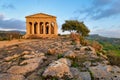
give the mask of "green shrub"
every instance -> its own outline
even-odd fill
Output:
[[[77,42],[73,41],[72,40],[71,45],[76,45],[76,43]]]
[[[58,59],[63,58],[63,54],[58,54],[57,57]]]
[[[107,55],[108,59],[109,60],[111,65],[115,65],[120,66],[120,56],[118,56],[114,54],[109,54]]]
[[[73,61],[71,65],[73,67],[79,67],[79,62],[78,58],[71,58],[72,62]]]
[[[76,62],[74,60],[71,66],[77,68],[75,67],[79,67],[79,64]]]
[[[58,80],[58,78],[56,77],[46,76],[48,77],[42,77],[42,80]]]
[[[97,51],[102,51],[103,47],[99,42],[95,41],[94,40],[91,44],[92,47]]]

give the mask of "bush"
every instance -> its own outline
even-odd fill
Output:
[[[95,48],[96,51],[102,51],[102,47],[103,48],[101,44],[98,43],[100,42],[94,41],[91,43],[91,45],[94,49]]]
[[[90,45],[90,42],[88,40],[80,39],[81,45],[86,46]]]
[[[75,67],[79,67],[79,64],[76,62],[74,60],[71,66],[77,68]]]
[[[74,43],[75,42],[76,44],[80,44],[80,38],[79,34],[75,33],[71,33],[70,36],[70,37]]]
[[[111,65],[115,65],[120,66],[120,56],[118,56],[112,53],[111,53],[107,55],[109,61]]]

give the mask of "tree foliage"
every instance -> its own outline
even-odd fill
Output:
[[[88,36],[88,35],[90,31],[86,26],[84,23],[85,22],[80,22],[77,20],[66,20],[64,24],[62,24],[62,31],[64,32],[65,31],[76,32],[80,34],[82,36]]]

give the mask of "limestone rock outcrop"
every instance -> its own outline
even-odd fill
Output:
[[[116,66],[104,65],[100,64],[97,66],[93,67],[89,67],[89,69],[93,76],[95,80],[97,79],[102,80],[119,80],[120,78],[120,68]]]
[[[63,58],[64,59],[60,59],[50,64],[49,65],[45,70],[43,74],[44,77],[50,77],[48,76],[54,77],[63,78],[65,76],[69,76],[67,77],[72,78],[73,77],[71,71],[70,73],[70,69],[68,65],[70,64],[69,61]],[[68,62],[68,63],[67,64],[67,62]]]
[[[76,58],[76,55],[73,51],[69,50],[71,51],[66,51],[68,52],[64,53],[64,57],[71,58]]]
[[[4,74],[0,74],[0,80],[25,80],[25,77],[22,75],[18,75],[5,73]]]

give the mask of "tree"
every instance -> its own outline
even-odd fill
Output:
[[[88,35],[90,31],[86,26],[84,23],[85,22],[80,22],[77,20],[66,20],[64,24],[62,24],[62,29],[63,33],[65,31],[75,32],[78,33],[82,36],[85,37],[83,36],[88,36]]]

